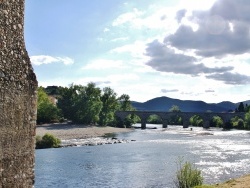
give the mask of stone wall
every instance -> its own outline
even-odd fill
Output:
[[[36,118],[36,94],[37,84],[36,77],[34,73],[25,47],[24,38],[24,0],[0,0],[0,188],[15,187],[24,187],[26,188],[33,187],[34,181],[34,150]]]

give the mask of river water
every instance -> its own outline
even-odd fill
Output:
[[[157,125],[157,129],[136,130],[128,133],[121,133],[117,135],[118,138],[137,141],[120,144],[74,147],[52,149],[36,150],[35,177],[35,187],[40,188],[46,188],[50,187],[55,188],[93,188],[145,188],[160,187],[170,188],[174,187],[174,180],[178,162],[181,158],[185,161],[189,161],[195,164],[202,172],[206,184],[215,183],[220,182],[246,174],[250,173],[250,132],[237,130],[229,131],[222,131],[221,129],[215,128],[208,131],[201,128],[193,127],[193,130],[188,129],[184,129],[180,126],[169,126],[166,130]]]

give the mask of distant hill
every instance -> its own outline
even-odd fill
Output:
[[[224,112],[233,111],[238,107],[239,103],[233,103],[228,101],[217,103],[206,103],[202,101],[182,100],[169,98],[170,97],[159,97],[147,101],[142,103],[138,102],[132,101],[132,106],[138,110],[153,111],[169,111],[169,110],[173,105],[177,105],[183,113],[184,112],[204,112],[208,111],[217,112]],[[244,104],[250,104],[250,101],[243,101]]]

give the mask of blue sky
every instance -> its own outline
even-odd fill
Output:
[[[159,0],[155,1],[149,0],[138,1],[115,0],[73,0],[26,0],[25,15],[25,43],[40,86],[44,87],[53,85],[68,86],[72,83],[85,85],[90,82],[95,82],[98,87],[111,87],[118,95],[128,94],[132,100],[142,102],[157,97],[164,96],[186,100],[201,100],[211,103],[226,101],[238,102],[250,99],[250,78],[249,74],[250,66],[250,1],[244,0],[223,0],[211,1],[189,0]]]

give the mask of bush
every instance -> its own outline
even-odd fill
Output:
[[[197,169],[194,165],[189,162],[186,162],[183,164],[182,160],[180,160],[178,166],[177,172],[176,175],[176,179],[174,182],[177,188],[193,188],[193,187],[202,185],[203,181],[203,177],[200,170]]]
[[[56,138],[54,135],[46,133],[43,137],[39,136],[36,136],[36,149],[51,148],[57,148],[59,147],[61,142],[60,139]]]

